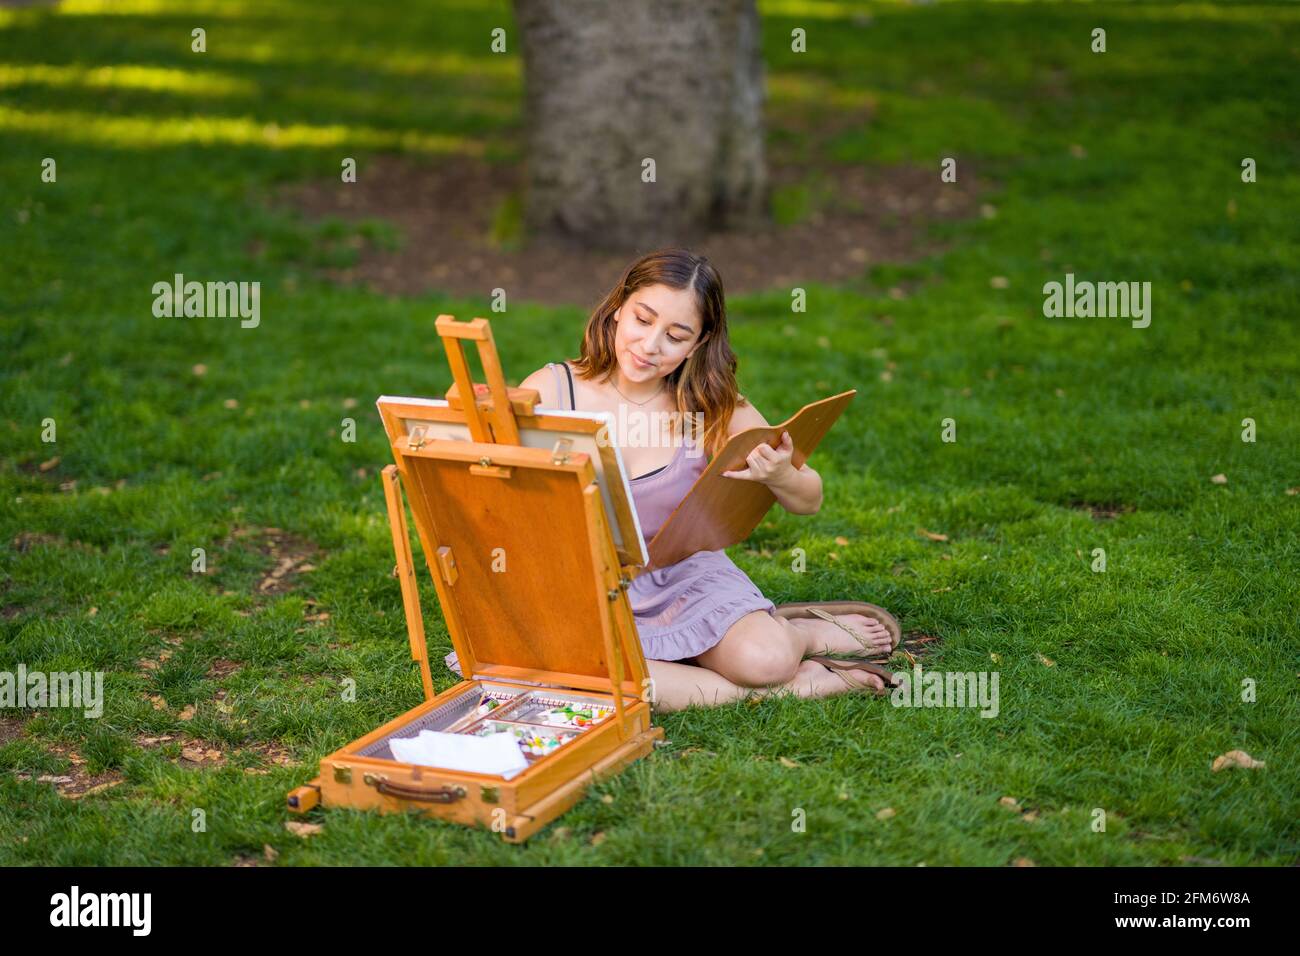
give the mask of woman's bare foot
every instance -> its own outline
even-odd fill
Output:
[[[781,685],[759,689],[754,692],[760,696],[775,693],[793,693],[799,697],[812,699],[828,697],[869,687],[879,690],[884,688],[884,682],[879,676],[862,671],[834,671],[815,661],[805,659],[799,666],[794,678]]]
[[[808,672],[809,678],[816,686],[815,697],[827,697],[868,687],[879,691],[885,688],[884,680],[877,675],[860,670],[834,670],[814,661],[804,661],[804,665],[812,664],[818,670]]]
[[[889,654],[892,648],[892,636],[884,624],[874,618],[859,614],[834,615],[836,620],[852,629],[861,639],[854,636],[832,622],[813,617],[787,619],[787,622],[805,633],[808,639],[808,649],[805,655],[840,654],[861,656],[865,654]]]

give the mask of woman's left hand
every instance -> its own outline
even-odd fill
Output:
[[[759,443],[747,457],[747,468],[742,470],[725,471],[721,474],[726,477],[757,481],[770,485],[781,485],[788,481],[796,472],[791,460],[794,447],[788,432],[783,431],[781,443],[774,448],[767,443]]]

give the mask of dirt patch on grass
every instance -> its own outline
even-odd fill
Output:
[[[1123,514],[1133,513],[1135,509],[1133,505],[1122,503],[1093,503],[1080,500],[1074,500],[1069,502],[1067,506],[1076,510],[1084,510],[1090,512],[1092,518],[1096,521],[1110,521]]]
[[[21,532],[12,539],[11,546],[17,553],[25,553],[37,547],[46,547],[62,549],[70,548],[88,553],[98,553],[99,549],[93,545],[74,540],[69,540],[60,535],[41,532]]]
[[[272,527],[249,527],[241,526],[233,529],[229,537],[221,542],[221,548],[228,547],[232,540],[247,540],[268,560],[269,570],[260,580],[255,589],[255,594],[272,594],[283,593],[293,590],[298,576],[315,570],[315,563],[324,553],[314,542],[293,533]]]
[[[298,762],[286,748],[274,743],[254,742],[249,742],[243,745],[243,752],[257,754],[260,760],[271,765],[283,767],[290,767],[297,766]],[[245,768],[245,774],[266,774],[271,771],[264,768]]]
[[[18,779],[33,780],[38,783],[52,784],[60,796],[69,799],[76,800],[108,790],[119,785],[125,781],[124,775],[115,771],[108,771],[98,774],[92,774],[81,772],[75,772],[68,774],[42,774],[33,778],[30,774],[22,773],[17,774]]]
[[[178,766],[187,769],[213,769],[233,764],[237,766],[250,762],[245,758],[252,757],[256,766],[245,766],[243,773],[251,775],[263,775],[271,773],[267,766],[291,767],[299,765],[288,749],[276,743],[249,741],[234,747],[201,739],[184,734],[167,733],[159,736],[141,735],[135,738],[136,745],[146,750],[162,748],[166,751],[164,755]]]
[[[223,659],[218,659],[213,661],[205,675],[207,679],[222,679],[242,669],[243,665],[237,662]]]
[[[69,761],[71,768],[64,773],[32,775],[27,773],[16,773],[17,779],[32,780],[38,783],[52,784],[61,797],[75,800],[111,789],[125,781],[125,776],[117,770],[106,770],[92,774],[86,767],[87,762],[72,746],[64,744],[53,744],[48,747],[49,751]]]
[[[915,632],[906,632],[900,646],[918,658],[932,653],[942,641],[941,637],[934,635],[930,635],[917,631]]]
[[[31,717],[0,716],[0,747],[25,736],[25,725]]]
[[[359,258],[351,268],[325,270],[326,275],[341,283],[365,285],[380,293],[410,295],[435,289],[458,295],[486,296],[499,286],[515,298],[548,304],[594,305],[633,257],[628,254],[585,250],[563,242],[535,241],[505,249],[492,236],[500,233],[499,216],[523,195],[523,164],[492,164],[472,157],[440,158],[435,166],[407,158],[388,156],[372,159],[351,184],[336,179],[286,186],[273,199],[313,220],[334,216],[347,222],[381,218],[397,227],[404,239],[399,250],[388,250],[354,236]],[[792,206],[791,225],[770,225],[752,231],[712,233],[688,244],[714,261],[729,293],[748,293],[808,282],[844,283],[862,279],[871,264],[913,259],[938,249],[923,237],[927,222],[969,217],[978,208],[979,181],[965,169],[958,183],[941,183],[938,169],[897,166],[822,165],[773,164],[770,173],[774,193]]]
[[[136,744],[146,750],[161,748],[173,752],[179,749],[178,753],[169,753],[165,755],[179,766],[187,769],[219,767],[226,764],[226,755],[216,744],[182,734],[165,734],[158,736],[141,735],[135,738]]]

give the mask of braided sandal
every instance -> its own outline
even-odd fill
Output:
[[[780,618],[793,619],[814,616],[830,622],[849,633],[867,651],[867,646],[861,635],[852,628],[836,619],[833,613],[846,614],[855,613],[874,618],[886,628],[891,638],[890,652],[871,651],[866,656],[888,658],[899,645],[902,637],[901,626],[893,615],[876,605],[863,602],[810,602],[778,605],[773,613]]]
[[[849,660],[824,656],[814,656],[807,659],[820,663],[833,672],[848,671],[862,671],[880,677],[884,681],[885,687],[881,689],[875,688],[868,684],[857,685],[860,689],[869,690],[877,696],[888,696],[893,688],[897,686],[897,678],[895,674],[886,668],[863,660]]]

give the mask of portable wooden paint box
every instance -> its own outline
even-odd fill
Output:
[[[591,458],[560,438],[551,449],[521,445],[519,428],[563,432],[600,425],[536,411],[537,391],[507,387],[486,319],[460,323],[445,314],[436,320],[455,382],[445,405],[384,398],[378,403],[396,462],[384,468],[383,479],[412,657],[419,664],[426,702],[323,758],[318,777],[287,795],[290,811],[303,814],[316,806],[418,812],[452,822],[491,828],[509,842],[522,842],[579,801],[586,787],[649,753],[664,731],[652,725],[647,668],[626,591],[645,553],[615,451],[602,452],[606,484],[599,487]],[[511,778],[404,763],[394,760],[390,741],[426,730],[453,732],[515,731],[541,743],[526,768]],[[403,496],[404,489],[465,680],[440,694],[433,686]],[[429,439],[425,429],[407,427],[419,419],[461,424],[469,428],[470,441]],[[488,387],[473,384],[462,343],[475,342]],[[612,507],[622,546],[616,546],[607,509]],[[584,724],[583,714],[604,714]]]

